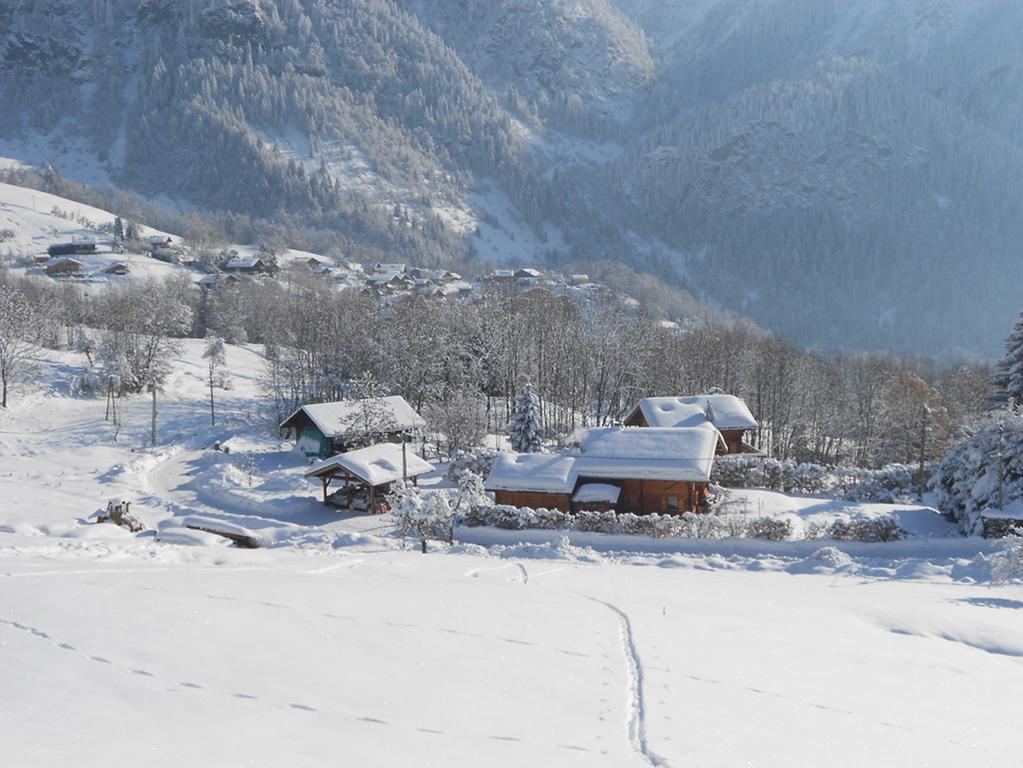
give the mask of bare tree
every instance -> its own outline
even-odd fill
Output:
[[[18,287],[0,283],[0,391],[0,407],[7,408],[9,389],[14,383],[26,379],[32,368],[32,344],[35,326],[33,306]]]

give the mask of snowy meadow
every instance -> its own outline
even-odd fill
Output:
[[[218,423],[210,425],[204,342],[185,340],[158,398],[158,447],[148,448],[152,400],[147,394],[122,398],[116,437],[102,398],[70,397],[65,382],[79,355],[49,351],[40,357],[37,384],[0,416],[0,692],[5,751],[11,765],[324,765],[668,765],[1011,765],[1021,751],[1011,700],[1023,682],[1023,587],[991,584],[1000,543],[950,534],[949,524],[924,507],[831,501],[764,491],[730,491],[738,508],[802,519],[873,511],[899,514],[911,537],[891,543],[660,539],[568,531],[520,531],[458,526],[454,546],[431,540],[427,554],[395,535],[391,515],[356,515],[323,507],[292,444],[270,437],[257,405],[264,360],[258,347],[225,345],[232,388],[218,391]],[[181,523],[196,517],[253,532],[264,546],[248,551]],[[111,498],[128,499],[146,531],[136,534],[89,518]],[[451,488],[442,468],[421,480],[424,495]]]

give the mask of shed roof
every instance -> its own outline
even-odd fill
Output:
[[[282,429],[294,426],[300,421],[299,415],[304,414],[325,437],[337,437],[354,434],[365,434],[367,430],[359,424],[364,420],[365,408],[370,412],[374,424],[384,424],[387,432],[417,429],[425,426],[425,421],[402,396],[386,396],[388,397],[370,398],[305,405],[299,408],[280,425]]]
[[[403,471],[402,445],[394,443],[382,443],[331,457],[314,465],[305,473],[305,477],[335,475],[346,471],[371,486],[378,486],[402,479]],[[406,447],[405,461],[407,477],[415,477],[433,471],[434,467]]]
[[[717,447],[722,439],[720,433],[710,424],[696,427],[668,428],[622,428],[618,427],[584,430],[579,441],[581,455],[577,464],[577,474],[594,477],[632,479],[652,479],[695,482],[709,482]]]
[[[579,487],[573,496],[572,501],[583,503],[594,503],[598,502],[609,503],[616,503],[620,497],[621,488],[615,485],[603,483],[585,483]]]
[[[264,260],[260,257],[256,256],[235,256],[228,261],[223,268],[226,270],[245,270],[254,269],[265,264]]]
[[[720,430],[757,429],[757,423],[745,402],[736,396],[727,394],[707,394],[705,395],[674,397],[651,397],[640,400],[633,412],[639,409],[650,427],[678,427],[697,426],[703,421],[708,421]]]
[[[488,476],[485,486],[487,490],[529,491],[548,493],[570,493],[575,485],[576,475],[574,470],[577,457],[569,455],[554,455],[519,453],[500,453],[497,457],[493,468]]]

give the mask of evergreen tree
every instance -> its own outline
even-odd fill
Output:
[[[1006,342],[1006,354],[997,362],[992,378],[992,389],[988,404],[994,409],[1023,404],[1023,312],[1022,310]]]
[[[120,243],[124,241],[125,237],[125,233],[123,221],[120,216],[115,216],[113,234],[115,243]]]
[[[513,410],[509,436],[512,448],[515,452],[526,453],[536,453],[541,451],[542,445],[542,431],[539,404],[539,399],[533,391],[530,384],[526,383],[516,398]]]

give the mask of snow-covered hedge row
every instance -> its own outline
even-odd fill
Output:
[[[826,493],[846,500],[889,503],[907,503],[912,501],[916,494],[913,469],[903,464],[891,464],[876,470],[847,467],[829,466],[739,454],[717,458],[714,464],[712,479],[716,484],[733,488],[758,488],[793,493],[815,494]]]
[[[697,514],[689,512],[677,515],[617,513],[613,511],[582,511],[572,514],[557,510],[523,508],[506,505],[487,506],[480,504],[459,517],[461,523],[470,527],[488,526],[508,530],[569,530],[610,534],[642,535],[657,538],[741,538],[780,541],[792,539],[794,532],[791,519],[737,514]],[[904,539],[908,534],[896,516],[889,514],[877,516],[856,515],[849,519],[840,519],[826,524],[812,525],[804,532],[807,539],[829,538],[841,541],[884,542]]]
[[[975,425],[969,432],[952,444],[939,465],[931,481],[939,508],[956,519],[966,534],[979,535],[984,533],[983,512],[1023,507],[1023,413],[1011,409],[995,413],[988,419]]]
[[[492,469],[497,457],[498,453],[495,449],[480,446],[466,450],[460,449],[455,451],[451,459],[447,473],[449,479],[457,480],[467,471],[483,478],[487,477]]]
[[[848,520],[838,519],[826,525],[815,527],[807,531],[807,538],[828,538],[839,541],[878,542],[887,542],[905,539],[908,535],[898,518],[891,514],[871,517],[861,515],[857,515]]]
[[[793,532],[790,520],[768,517],[752,517],[744,515],[715,515],[687,513],[676,515],[617,513],[613,511],[582,511],[570,514],[558,510],[523,508],[505,505],[475,507],[461,516],[461,523],[471,527],[489,526],[509,530],[570,530],[611,534],[643,535],[658,538],[755,538],[775,540],[785,540],[791,538]]]

